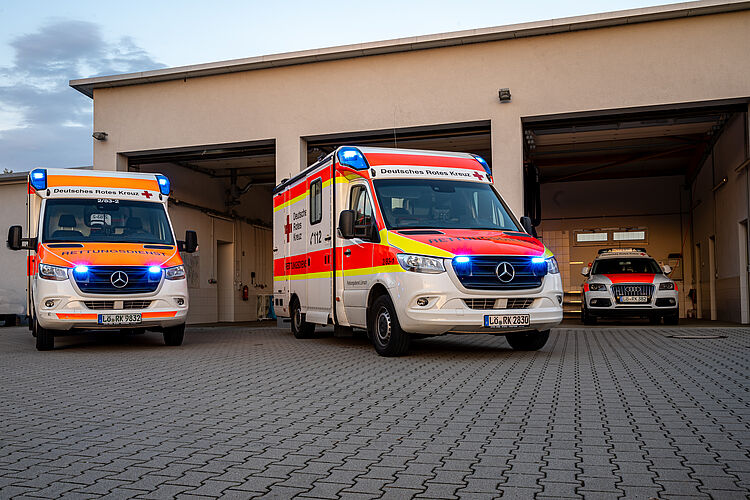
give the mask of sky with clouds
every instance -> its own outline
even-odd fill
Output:
[[[651,0],[582,0],[577,2],[484,0],[451,1],[447,0],[381,0],[377,3],[334,0],[269,2],[216,0],[209,2],[193,0],[159,1],[132,0],[120,3],[79,0],[74,2],[6,0],[0,3],[0,172],[28,170],[37,166],[66,167],[92,164],[92,101],[68,86],[69,80],[307,49],[588,14],[668,3]]]

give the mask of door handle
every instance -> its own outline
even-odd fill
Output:
[[[332,239],[330,235],[328,236],[327,236],[323,239],[326,241],[330,241]]]
[[[351,251],[352,250],[348,249],[344,251],[344,255],[346,256],[350,256],[351,255]]]

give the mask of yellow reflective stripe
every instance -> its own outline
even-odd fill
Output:
[[[343,274],[345,277],[352,276],[356,276],[372,274],[391,272],[402,272],[405,270],[399,265],[385,265],[383,266],[378,266],[365,268],[361,268],[348,270],[344,270]]]
[[[451,258],[455,256],[455,254],[428,244],[419,242],[393,232],[387,232],[388,243],[400,249],[406,253],[415,254],[438,257]]]
[[[554,255],[545,245],[545,252],[541,255],[546,258],[553,257]]]
[[[309,193],[306,191],[298,196],[288,201],[281,204],[274,208],[274,212],[278,211],[291,205],[307,197]],[[322,187],[323,188],[330,186],[332,182],[331,179],[329,179],[323,182]]]
[[[327,278],[331,278],[333,272],[329,271],[325,271],[327,272],[322,272],[301,274],[284,276],[274,276],[274,281],[284,281],[293,280],[310,279]]]

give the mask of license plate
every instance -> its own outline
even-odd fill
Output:
[[[530,315],[526,314],[516,314],[512,315],[484,315],[484,326],[492,328],[508,328],[530,326]]]
[[[142,320],[141,313],[128,313],[124,314],[98,314],[98,323],[102,325],[120,325],[139,324]]]
[[[644,303],[648,302],[648,297],[646,296],[621,296],[620,298],[620,302],[623,303]]]

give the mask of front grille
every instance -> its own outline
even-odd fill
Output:
[[[650,302],[654,289],[654,284],[614,284],[612,287],[612,291],[618,302],[621,302],[619,298],[626,296],[644,296],[648,297],[648,302]]]
[[[457,264],[453,266],[457,276],[463,286],[468,289],[497,290],[533,289],[541,286],[542,280],[547,273],[547,263],[532,264],[531,257],[525,256],[472,256],[467,263]],[[512,265],[513,278],[502,282],[497,273],[498,266],[503,263]]]
[[[95,310],[109,310],[114,309],[114,301],[84,301],[84,303],[88,309]]]
[[[129,300],[124,302],[123,309],[145,309],[150,305],[152,301],[148,300]]]
[[[152,300],[129,300],[123,301],[122,307],[117,307],[116,301],[112,300],[107,300],[103,301],[83,301],[86,307],[91,310],[112,310],[117,308],[126,309],[145,309],[151,304]]]
[[[525,309],[530,307],[534,300],[533,298],[509,298],[506,307],[508,309]]]
[[[78,276],[74,274],[74,278],[80,290],[85,293],[108,294],[124,294],[147,293],[155,291],[158,286],[161,279],[161,274],[154,277],[149,277],[148,267],[136,266],[90,266],[88,272],[82,276]],[[115,287],[112,282],[112,275],[117,272],[121,272],[127,275],[127,284],[122,287]]]
[[[534,300],[533,298],[519,298],[497,299],[492,298],[488,299],[463,299],[466,305],[471,309],[479,310],[484,309],[526,309],[530,307]]]
[[[466,305],[471,309],[493,309],[495,306],[496,299],[492,298],[493,299],[463,299]]]

